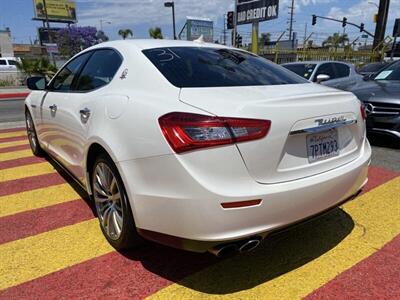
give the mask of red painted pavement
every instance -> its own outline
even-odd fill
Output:
[[[4,129],[0,129],[0,133],[4,133],[15,132],[25,130],[27,129],[24,127],[20,127],[18,128],[14,128]]]
[[[342,273],[333,280],[311,294],[306,298],[307,300],[322,299],[358,299],[362,300],[369,299],[373,300],[378,299],[400,299],[400,235],[387,244],[381,249],[366,259],[357,264],[350,269]]]
[[[3,148],[0,148],[0,153],[12,152],[17,151],[30,149],[30,146],[25,144],[26,145],[20,145]]]
[[[75,299],[79,298],[92,299],[142,299],[175,282],[220,260],[208,254],[199,254],[177,250],[153,244],[147,244],[140,249],[122,254],[114,252],[82,263],[45,276],[18,286],[7,289],[0,293],[0,299],[19,299],[23,298],[36,299]]]
[[[386,182],[398,176],[400,176],[400,173],[382,168],[373,166],[369,167],[368,177],[368,181],[367,185],[366,185],[363,190],[363,194],[378,186],[381,184]]]
[[[29,92],[20,92],[18,93],[0,93],[0,100],[18,99],[24,100],[29,94]]]
[[[28,138],[25,136],[16,136],[16,137],[0,138],[0,143],[10,142],[17,141],[25,140]]]
[[[38,157],[34,156],[30,156],[32,157],[27,157],[10,160],[0,162],[0,171],[4,169],[12,168],[21,166],[28,165],[32,164],[33,169],[35,167],[33,164],[46,162],[47,161],[43,158]]]
[[[28,211],[0,218],[0,244],[12,241],[52,230],[77,223],[94,218],[94,215],[91,209],[85,201],[80,199],[43,208]]]
[[[60,174],[56,173],[52,173],[48,174],[29,177],[21,179],[7,181],[3,182],[0,182],[0,196],[3,196],[32,190],[42,188],[48,187],[52,185],[62,184],[66,182],[64,178]]]

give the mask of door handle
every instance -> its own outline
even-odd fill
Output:
[[[91,113],[90,109],[86,107],[86,108],[80,110],[79,112],[81,116],[81,119],[83,123],[86,123],[89,118]]]
[[[57,105],[53,104],[54,105],[50,105],[49,108],[53,114],[54,113],[57,111]]]

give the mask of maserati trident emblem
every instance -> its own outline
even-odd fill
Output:
[[[341,117],[336,117],[326,118],[316,119],[315,122],[318,123],[319,126],[331,125],[334,124],[344,122],[347,120],[345,116],[339,116]]]

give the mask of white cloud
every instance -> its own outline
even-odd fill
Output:
[[[371,25],[374,16],[378,11],[377,7],[365,0],[361,0],[356,4],[345,9],[337,7],[332,7],[327,16],[329,17],[341,19],[343,17],[347,17],[348,21],[358,24],[363,23]],[[389,13],[388,24],[387,28],[388,32],[392,29],[394,23],[394,19],[399,17],[400,5],[400,0],[391,0],[390,4]],[[379,4],[379,0],[371,1],[372,2]]]
[[[98,24],[100,19],[105,19],[112,22],[115,26],[146,24],[163,25],[171,23],[171,10],[164,7],[164,0],[77,0],[78,6],[78,15],[79,23],[83,25]],[[222,17],[226,12],[234,9],[234,0],[175,0],[175,6],[177,22],[182,21],[188,16],[207,17],[216,21]],[[296,13],[300,12],[302,7],[336,2],[338,0],[295,0]],[[291,4],[291,0],[280,0],[280,13],[281,17],[285,17],[287,9]]]

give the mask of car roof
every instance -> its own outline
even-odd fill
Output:
[[[325,63],[340,63],[345,64],[351,66],[353,65],[351,64],[346,62],[338,61],[303,61],[299,62],[294,62],[282,64],[282,65],[286,65],[303,64],[315,64],[317,65]]]
[[[229,47],[219,44],[191,41],[174,40],[162,39],[130,39],[126,40],[121,40],[106,42],[99,44],[87,49],[93,49],[103,47],[113,47],[117,48],[123,46],[125,47],[128,46],[141,50],[157,48],[166,47],[192,47],[225,48],[229,48]]]

